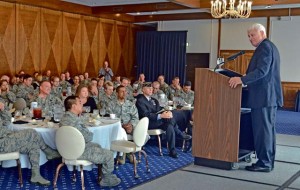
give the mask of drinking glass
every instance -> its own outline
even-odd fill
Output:
[[[99,114],[99,110],[98,109],[94,109],[93,112],[93,117],[96,118]]]
[[[101,117],[104,117],[105,113],[106,115],[106,111],[103,107],[102,109],[101,107],[100,112]]]
[[[88,113],[90,113],[91,109],[90,106],[84,106],[83,108],[83,112]]]
[[[55,112],[54,115],[54,121],[56,122],[60,122],[61,119],[63,115],[63,112]]]

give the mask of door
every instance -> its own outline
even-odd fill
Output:
[[[192,83],[192,89],[194,90],[195,72],[195,68],[209,68],[209,53],[187,53],[186,56],[186,80],[184,81],[191,81]],[[184,82],[183,80],[182,82]]]

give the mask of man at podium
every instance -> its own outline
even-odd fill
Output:
[[[278,50],[274,44],[266,37],[265,27],[260,24],[253,24],[248,30],[248,37],[251,43],[256,49],[251,59],[245,76],[239,77],[234,77],[230,78],[229,83],[230,87],[234,88],[238,85],[243,84],[248,86],[248,104],[251,109],[252,123],[255,150],[257,155],[258,161],[250,166],[246,166],[245,170],[261,172],[269,172],[273,170],[276,150],[276,143],[275,124],[277,107],[283,105],[283,100],[280,76],[280,58]]]

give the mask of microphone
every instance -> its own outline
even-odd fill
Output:
[[[231,61],[234,60],[239,56],[245,54],[245,51],[241,51],[227,58],[227,61]]]

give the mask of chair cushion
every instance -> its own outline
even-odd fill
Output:
[[[161,129],[150,129],[149,131],[148,129],[148,134],[151,135],[160,135],[166,132]]]
[[[14,160],[19,159],[20,155],[19,152],[12,152],[8,153],[0,153],[0,161],[9,160]]]
[[[128,153],[140,151],[141,149],[141,147],[135,146],[137,145],[133,142],[124,140],[115,140],[117,141],[113,141],[112,140],[110,149],[113,151]]]
[[[64,159],[65,164],[69,165],[73,165],[77,166],[81,165],[84,166],[88,166],[94,164],[92,162],[85,160],[68,160]]]

